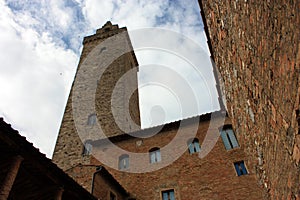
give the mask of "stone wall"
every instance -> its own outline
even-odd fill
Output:
[[[203,18],[210,43],[215,63],[221,74],[224,84],[223,90],[225,91],[227,109],[239,139],[244,146],[249,159],[251,168],[255,168],[257,181],[269,194],[272,199],[300,199],[299,165],[300,155],[299,114],[300,76],[299,65],[300,53],[299,49],[300,1],[283,1],[279,0],[269,1],[257,1],[253,0],[237,1],[217,1],[199,0]]]
[[[90,164],[90,155],[83,155],[83,143],[88,140],[93,140],[98,137],[99,129],[97,125],[99,123],[103,131],[108,136],[117,135],[136,130],[136,127],[130,127],[128,121],[131,116],[136,123],[140,125],[140,119],[138,97],[137,89],[130,97],[125,98],[132,90],[137,88],[137,69],[138,63],[132,49],[131,43],[126,28],[120,28],[116,25],[107,22],[103,27],[97,30],[96,34],[84,38],[83,44],[84,44],[76,75],[69,98],[68,99],[54,152],[53,157],[53,162],[67,172],[79,165],[84,166]],[[90,102],[84,101],[80,101],[81,104],[74,107],[74,98],[84,99],[85,92],[90,92],[95,84],[95,91],[94,89],[95,98]],[[116,96],[112,97],[113,92],[116,84],[123,75],[133,68],[135,73],[120,82],[120,90],[118,90]],[[85,73],[85,70],[90,71],[86,76],[88,80],[94,81],[91,88],[89,84],[82,85],[76,82],[83,75],[78,73],[82,68],[81,73]],[[106,67],[102,77],[90,78],[94,76],[92,68],[99,65]],[[79,116],[74,116],[78,109],[85,105],[95,106],[95,110],[93,114],[89,109],[83,109],[83,114]],[[94,114],[97,115],[97,123],[89,124],[88,120],[89,116]],[[125,130],[121,130],[115,122],[119,120]],[[82,87],[87,87],[79,94],[75,92]],[[117,115],[113,116],[113,109],[120,111]],[[82,124],[74,126],[78,118]],[[126,111],[126,105],[129,111],[127,116],[124,114]],[[122,53],[111,61],[112,58],[120,52]],[[112,107],[112,99],[116,102]],[[86,188],[90,189],[90,186],[85,185]],[[95,55],[94,50],[99,50]],[[87,66],[91,67],[88,69],[84,69]],[[105,45],[99,47],[100,43]],[[102,59],[99,62],[99,56]],[[68,173],[73,177],[72,173]],[[108,65],[104,66],[103,63]]]

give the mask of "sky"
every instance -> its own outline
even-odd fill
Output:
[[[145,128],[217,110],[216,104],[211,102],[216,100],[211,64],[209,60],[209,55],[197,0],[186,1],[182,0],[88,0],[0,0],[0,61],[0,116],[9,123],[38,148],[43,153],[48,157],[52,156],[53,151],[68,96],[74,77],[82,48],[82,41],[84,36],[93,34],[109,20],[120,27],[127,26],[134,48],[140,45],[138,36],[134,36],[137,30],[148,28],[162,28],[180,35],[194,45],[201,47],[202,51],[199,55],[196,50],[185,48],[184,42],[179,45],[170,38],[162,38],[162,43],[167,44],[170,51],[165,51],[154,49],[136,49],[136,55],[140,65],[139,80],[139,97],[142,122],[142,127]],[[198,101],[198,109],[189,108],[191,112],[185,113],[177,96],[172,89],[183,90],[181,82],[170,74],[162,73],[163,69],[165,65],[170,70],[180,74],[181,78],[191,86]],[[188,53],[195,61],[194,66],[186,59],[176,53]],[[184,101],[189,102],[188,95]],[[204,51],[206,56],[202,56]]]

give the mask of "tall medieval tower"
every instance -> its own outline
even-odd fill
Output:
[[[136,130],[140,123],[139,105],[138,101],[137,80],[138,63],[133,51],[132,47],[126,27],[120,28],[116,25],[112,25],[111,22],[107,22],[104,26],[96,31],[96,34],[85,37],[83,43],[84,45],[78,66],[75,79],[73,83],[70,95],[68,99],[54,152],[53,157],[53,161],[61,168],[75,179],[80,181],[80,177],[73,177],[79,175],[83,177],[87,175],[91,178],[95,167],[88,167],[91,155],[89,151],[91,147],[88,140],[89,138],[79,136],[78,129],[76,126],[76,118],[74,110],[82,105],[74,104],[74,95],[79,95],[74,92],[76,89],[77,82],[80,77],[79,70],[86,71],[82,67],[87,67],[87,63],[90,63],[87,70],[91,71],[94,66],[104,65],[101,75],[95,82],[96,86],[94,102],[95,108],[94,112],[88,113],[82,116],[82,120],[85,126],[93,128],[98,122],[104,134],[108,136],[114,136],[122,134],[124,132],[130,132]],[[117,57],[110,61],[109,59],[115,56],[118,49],[125,50]],[[85,183],[80,183],[90,190],[90,181],[85,179]],[[100,49],[94,57],[88,55],[94,52],[97,46]],[[137,126],[133,127],[127,122],[132,119]],[[74,169],[82,171],[80,173],[71,174]],[[132,72],[122,78],[127,72]],[[118,85],[118,91],[114,88]],[[82,92],[79,96],[85,95]],[[119,113],[114,113],[115,109]],[[95,72],[92,71],[91,75]]]
[[[65,111],[53,157],[54,162],[82,186],[99,199],[135,199],[139,200],[168,199],[177,200],[196,199],[262,199],[265,193],[257,186],[253,168],[248,167],[248,159],[245,155],[243,141],[238,141],[232,129],[230,119],[225,116],[223,110],[173,122],[156,127],[140,130],[138,125],[140,120],[139,112],[137,86],[137,63],[126,28],[121,28],[108,22],[93,35],[85,37],[83,42],[84,46],[75,78]],[[101,180],[101,171],[106,172],[103,176],[107,179]],[[124,197],[120,196],[120,191],[124,191]],[[114,150],[119,147],[120,151]]]
[[[218,125],[223,119],[219,111],[202,115],[199,122],[192,119],[186,119],[167,124],[155,136],[141,139],[121,133],[136,131],[136,127],[132,127],[126,114],[127,106],[132,119],[139,124],[138,94],[136,92],[127,100],[132,88],[137,88],[136,74],[126,79],[122,79],[128,72],[137,67],[137,62],[132,50],[118,57],[109,63],[97,82],[95,101],[89,103],[95,105],[95,113],[87,110],[80,116],[87,126],[92,126],[99,121],[104,133],[120,147],[134,153],[145,153],[145,159],[149,159],[150,166],[157,166],[170,158],[180,145],[169,145],[180,130],[189,133],[194,125],[198,126],[196,134],[185,140],[186,149],[181,156],[167,166],[155,171],[144,173],[128,173],[137,166],[133,158],[128,155],[119,155],[119,170],[108,168],[109,173],[136,199],[150,200],[155,199],[295,199],[300,198],[299,175],[300,157],[299,112],[300,91],[299,66],[299,29],[299,3],[295,1],[282,2],[278,1],[215,1],[199,0],[203,20],[212,58],[222,77],[222,89],[225,93],[227,116],[222,125]],[[126,32],[126,28],[121,28],[108,22],[95,35],[84,38],[84,46],[77,73],[66,108],[53,158],[57,164],[89,191],[95,166],[103,165],[100,160],[93,159],[89,154],[90,148],[86,140],[80,140],[75,125],[73,99],[80,95],[74,92],[77,88],[85,88],[84,84],[75,84],[80,78],[80,69],[87,66],[94,67],[105,62],[106,58],[115,56],[117,50],[127,45],[131,46],[129,37],[112,37]],[[209,131],[215,138],[215,144],[206,157],[199,159],[198,153],[207,151],[208,147],[205,143],[213,140],[205,138]],[[106,151],[112,153],[100,142],[93,147],[99,152]],[[137,131],[138,134],[147,134],[151,129]],[[163,148],[168,144],[172,151],[166,153]],[[112,45],[105,45],[108,38],[112,38]],[[96,63],[97,54],[105,59]],[[100,197],[103,193],[92,192],[95,196]],[[88,80],[92,72],[83,77]],[[114,93],[117,84],[121,89]],[[118,116],[113,112],[118,109]],[[104,186],[98,184],[98,189]],[[104,45],[97,49],[98,45]]]

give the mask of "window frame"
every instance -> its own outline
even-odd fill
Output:
[[[198,138],[194,138],[189,140],[188,140],[187,144],[188,146],[188,150],[190,154],[192,154],[197,153],[201,151],[201,146]]]
[[[129,169],[129,155],[127,154],[121,154],[123,155],[119,156],[119,161],[118,166],[119,170],[125,170]],[[124,165],[121,164],[123,163]]]
[[[170,189],[161,190],[160,194],[161,196],[161,200],[176,200],[175,189],[172,188]],[[167,194],[167,199],[164,198],[164,194]],[[173,195],[173,198],[171,198],[170,193],[171,195],[171,191]]]
[[[161,155],[160,148],[156,147],[155,147],[149,150],[149,160],[151,164],[161,162],[162,158],[161,160]],[[152,157],[154,157],[154,161],[153,159]]]
[[[246,166],[244,161],[242,160],[243,161],[239,161],[232,163],[234,164],[235,172],[236,170],[236,175],[239,176],[248,175],[249,173]]]
[[[222,141],[224,146],[227,151],[230,150],[235,149],[240,147],[240,146],[235,133],[231,125],[226,125],[220,129],[220,135],[222,139]]]

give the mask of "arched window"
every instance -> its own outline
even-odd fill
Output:
[[[150,149],[149,152],[150,163],[156,163],[161,161],[161,156],[160,149],[157,147]]]
[[[92,152],[92,147],[91,140],[87,140],[84,144],[83,151],[83,155],[90,155]]]
[[[199,140],[196,138],[189,140],[188,143],[189,153],[192,154],[198,152],[200,152],[200,147]]]
[[[119,159],[119,168],[120,170],[124,170],[129,168],[129,155],[125,154],[124,154],[120,156]]]
[[[228,150],[239,147],[238,142],[234,133],[231,125],[227,125],[223,127],[221,131],[221,135],[224,145],[226,149],[227,150]]]
[[[90,125],[95,125],[96,123],[97,117],[96,119],[96,114],[92,114],[90,115],[89,115],[87,124]]]

